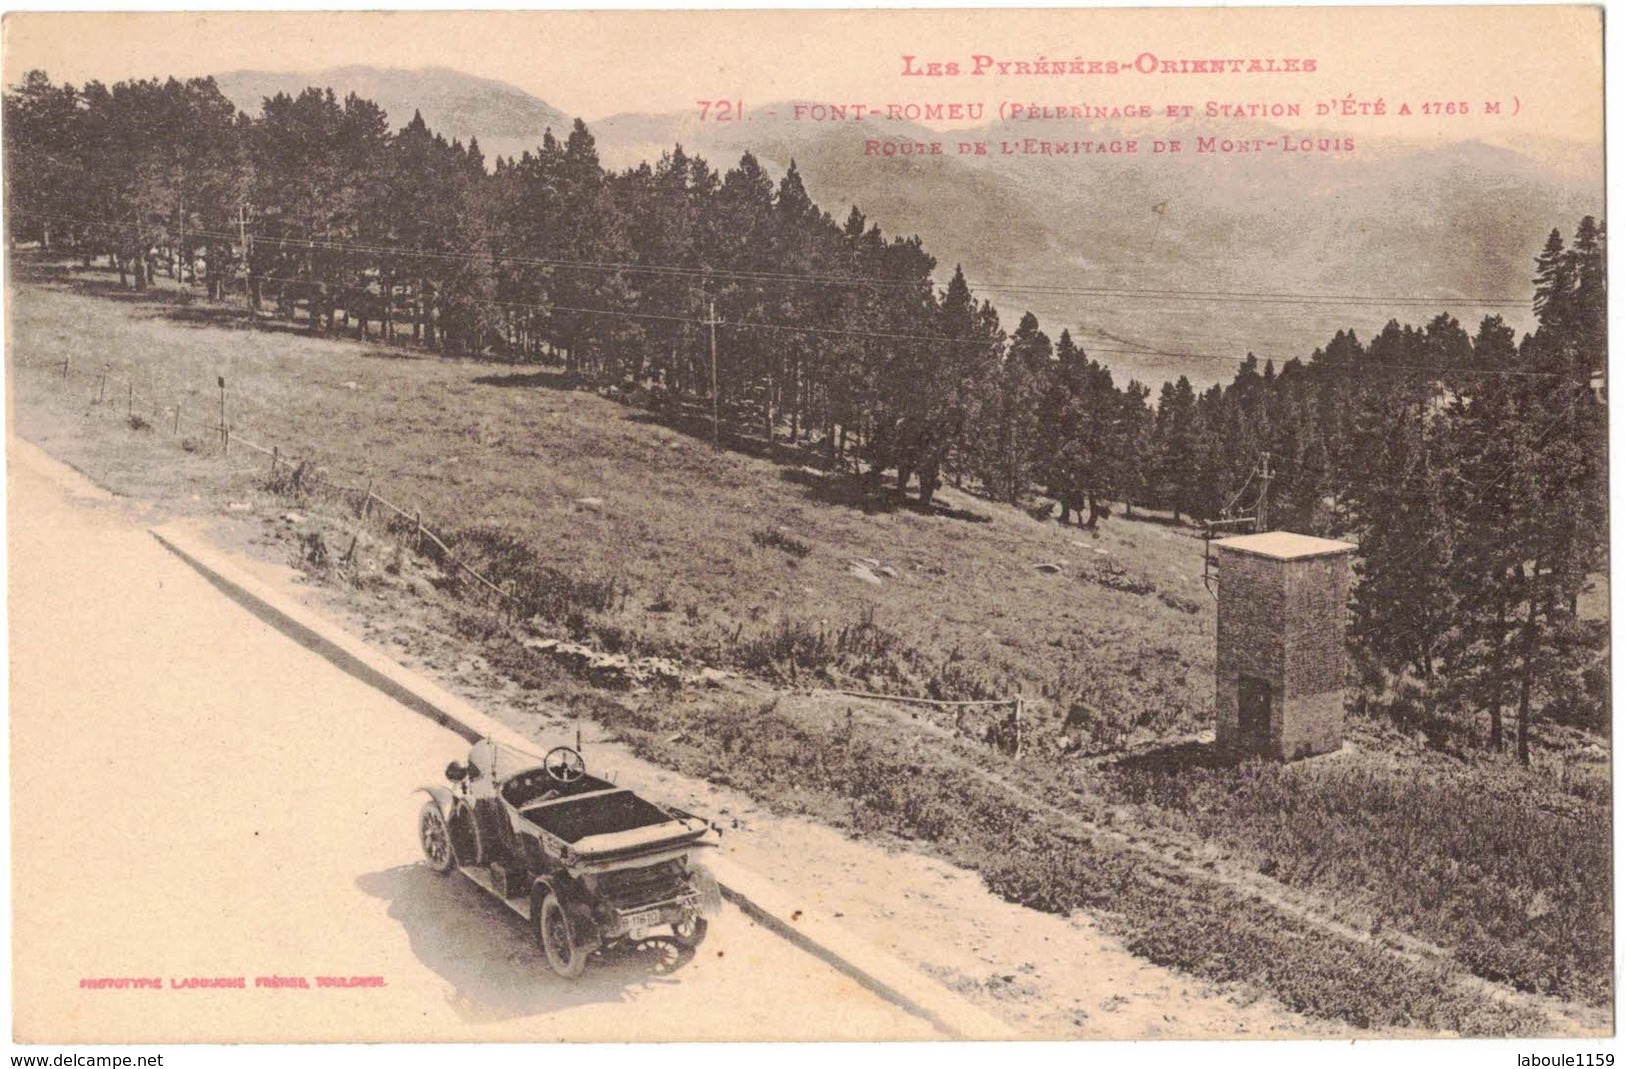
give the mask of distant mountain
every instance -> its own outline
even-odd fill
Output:
[[[1498,314],[1526,330],[1534,258],[1553,226],[1569,233],[1582,214],[1602,212],[1601,152],[1564,142],[1536,141],[1518,150],[1471,141],[1439,147],[1361,135],[1353,152],[1194,154],[1195,137],[1215,132],[1197,123],[998,123],[944,134],[904,122],[795,123],[785,120],[791,105],[763,105],[757,123],[700,123],[696,115],[617,115],[590,123],[607,165],[655,158],[675,142],[725,169],[748,147],[775,173],[795,159],[813,198],[840,221],[854,202],[889,233],[920,234],[946,274],[958,263],[1012,325],[1022,311],[1032,310],[1053,338],[1064,327],[1120,375],[1156,384],[1183,373],[1199,384],[1228,378],[1248,350],[1279,362],[1308,354],[1344,326],[1367,338],[1391,318],[1418,323],[1448,310],[1473,330],[1484,314]],[[1108,141],[1136,137],[1143,147],[1137,155],[1000,156],[995,146],[1024,139]],[[1347,300],[1251,304],[1203,295],[1217,291],[1302,295],[1438,296],[1425,306]],[[869,138],[946,142],[946,155],[887,160],[863,155]],[[1231,140],[1281,138],[1281,128],[1230,122],[1223,129]],[[1151,138],[1180,138],[1187,148],[1179,158],[1149,154]],[[952,150],[957,141],[987,141],[995,155],[962,157]],[[1128,299],[1074,291],[1101,289],[1146,291]],[[1474,306],[1469,299],[1510,298],[1514,306]]]
[[[214,75],[222,93],[240,109],[257,115],[264,99],[283,91],[294,96],[308,86],[331,87],[340,98],[352,92],[383,107],[394,130],[405,126],[419,110],[432,130],[465,142],[476,136],[488,160],[536,148],[549,127],[562,139],[573,119],[540,99],[512,85],[437,66],[414,70],[360,66],[347,66],[312,72],[275,72],[243,70]]]
[[[617,115],[589,121],[605,164],[617,169],[655,158],[678,142],[724,171],[749,149],[775,174],[796,160],[814,199],[840,222],[854,203],[889,234],[920,234],[946,278],[957,263],[1012,326],[1022,311],[1034,311],[1052,337],[1069,327],[1083,346],[1119,372],[1154,385],[1183,373],[1200,385],[1227,378],[1248,350],[1279,362],[1308,354],[1339,328],[1352,327],[1366,338],[1391,317],[1418,323],[1447,310],[1473,329],[1484,314],[1497,313],[1526,330],[1534,258],[1553,226],[1569,233],[1582,214],[1602,214],[1601,149],[1533,137],[1513,148],[1470,141],[1440,146],[1360,136],[1353,152],[1201,154],[1190,151],[1197,136],[1216,132],[1198,123],[995,123],[946,135],[897,121],[789,122],[790,104],[756,107],[754,123],[699,122],[698,112]],[[397,129],[418,109],[432,128],[464,141],[476,135],[488,160],[536,147],[549,126],[561,137],[571,122],[563,113],[517,87],[443,68],[417,70],[346,67],[309,73],[234,72],[216,77],[224,94],[252,114],[266,95],[318,85],[371,98],[385,108]],[[1185,140],[1182,156],[1128,155],[960,156],[951,152],[954,141],[1107,141],[1132,137]],[[1260,304],[1203,295],[1219,291],[1300,295],[1440,297],[1426,306],[1350,300]],[[881,159],[862,154],[865,139],[946,140],[948,155]],[[1281,137],[1277,126],[1231,122],[1222,131],[1232,139]],[[1130,299],[1083,292],[1100,289],[1145,291]],[[1474,306],[1471,298],[1510,298],[1510,307]]]

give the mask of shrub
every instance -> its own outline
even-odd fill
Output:
[[[1369,912],[1379,925],[1397,927],[1454,949],[1456,961],[1481,976],[1530,991],[1595,1002],[1609,997],[1612,956],[1608,805],[1586,802],[1544,778],[1500,764],[1454,768],[1435,758],[1440,767],[1394,769],[1345,761],[1311,766],[1125,761],[1103,778],[1110,798],[1137,805],[1148,819],[1216,841],[1285,883],[1340,896],[1349,906]]]
[[[1196,615],[1202,613],[1203,605],[1199,602],[1175,593],[1167,591],[1158,591],[1158,601],[1169,607],[1189,615]]]
[[[1012,901],[1059,914],[1089,908],[1136,953],[1211,981],[1253,983],[1271,990],[1294,1010],[1347,1021],[1359,1027],[1415,1027],[1477,1035],[1537,1034],[1548,1026],[1539,1012],[1505,1005],[1455,983],[1449,969],[1410,963],[1381,946],[1314,928],[1261,899],[1148,856],[1060,818],[1036,800],[963,769],[966,756],[955,748],[921,749],[884,727],[835,716],[801,716],[779,704],[726,697],[697,705],[601,708],[608,724],[627,733],[635,748],[687,772],[715,776],[725,758],[727,782],[761,798],[818,800],[860,832],[906,836],[935,843],[945,856],[979,869],[991,890]],[[1002,761],[979,749],[975,761],[983,767]]]
[[[445,540],[452,552],[496,585],[509,591],[516,615],[523,619],[535,617],[564,625],[575,635],[586,632],[590,615],[608,611],[624,599],[625,593],[614,577],[574,577],[538,561],[531,547],[522,539],[499,527],[479,526],[457,530]]]
[[[504,623],[498,614],[487,610],[454,608],[451,612],[451,621],[454,631],[463,638],[481,642],[489,641],[504,631]]]
[[[838,627],[785,618],[760,633],[745,635],[741,624],[716,653],[735,667],[773,681],[797,683],[805,672],[830,683],[910,696],[927,696],[947,700],[980,700],[1007,696],[1012,687],[956,650],[944,657],[934,657],[907,643],[900,634],[877,623],[873,607],[868,607],[853,621]]]
[[[1109,589],[1140,596],[1153,593],[1157,587],[1144,576],[1131,572],[1118,562],[1108,559],[1085,562],[1078,575],[1080,581],[1089,582]]]
[[[311,569],[321,570],[326,569],[332,562],[332,555],[320,531],[310,531],[300,537],[300,560]]]
[[[794,558],[801,559],[807,557],[812,552],[812,547],[804,541],[777,529],[761,529],[752,533],[751,540],[757,547],[781,550]]]
[[[261,485],[270,492],[284,496],[302,498],[313,492],[326,475],[312,460],[307,458],[292,464],[278,464]]]

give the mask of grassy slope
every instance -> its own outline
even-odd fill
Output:
[[[713,451],[591,395],[502,384],[517,372],[413,358],[374,347],[266,332],[193,330],[193,311],[147,301],[107,302],[31,288],[13,308],[15,352],[24,357],[132,367],[153,397],[187,397],[188,413],[208,405],[216,372],[230,376],[244,434],[327,457],[372,455],[380,489],[445,524],[495,523],[527,532],[540,554],[571,574],[614,575],[627,597],[590,626],[652,645],[728,655],[732,635],[768,634],[783,619],[848,623],[870,610],[921,658],[877,681],[903,686],[909,671],[939,675],[954,647],[983,673],[1047,682],[1080,704],[1102,739],[1193,731],[1207,711],[1211,641],[1192,541],[1157,525],[1112,521],[1097,541],[986,503],[955,499],[987,522],[829,505],[775,464]],[[1163,837],[1171,854],[1203,853],[1219,870],[1273,874],[1289,885],[1328,894],[1340,919],[1409,930],[1455,948],[1457,960],[1487,976],[1598,1003],[1608,996],[1607,767],[1594,760],[1557,785],[1491,765],[1440,768],[1416,757],[1355,753],[1350,762],[1236,770],[1151,762],[1100,769],[1076,760],[1033,761],[1018,769],[910,721],[860,710],[861,747],[827,704],[801,698],[759,705],[702,698],[602,701],[599,713],[659,759],[856,828],[913,836],[982,871],[1002,894],[1044,908],[1109,910],[1122,934],[1144,954],[1205,976],[1263,982],[1294,1007],[1353,1021],[1494,1032],[1530,1028],[1530,1018],[1445,991],[1438,976],[1399,968],[1379,951],[1305,932],[1225,884],[1189,883],[1189,871],[1168,873],[961,771],[988,763],[1093,818],[1126,818]],[[156,452],[179,455],[172,441],[112,432],[97,459],[126,489],[161,496],[221,481],[217,459],[159,469]],[[23,393],[56,398],[56,420],[19,409],[22,429],[80,438],[70,414],[85,409],[42,372],[28,371]],[[542,690],[560,684],[496,628],[485,645],[523,681]],[[1105,559],[1158,586],[1169,602],[1074,578]],[[814,547],[804,560],[752,543],[752,532],[783,526]],[[900,574],[877,588],[850,575],[848,559],[862,556],[895,566]],[[1067,561],[1061,576],[1038,574],[1034,561]],[[275,434],[277,426],[304,426],[304,436]]]
[[[1530,772],[1502,760],[1455,758],[1410,748],[1401,761],[1390,753],[1366,753],[1349,760],[1290,766],[1263,764],[1242,771],[1168,753],[1161,762],[1128,760],[1102,772],[1099,792],[1132,806],[1133,815],[1147,824],[1203,839],[1289,886],[1307,889],[1340,903],[1339,915],[1376,930],[1410,931],[1451,949],[1456,960],[1482,977],[1603,1005],[1612,993],[1611,790],[1604,755],[1554,755]]]
[[[777,635],[785,622],[836,632],[869,617],[899,639],[900,650],[872,681],[904,692],[1010,696],[1023,683],[1065,708],[1082,699],[1096,735],[1144,739],[1197,730],[1210,696],[1212,603],[1200,584],[1201,545],[1187,534],[1148,524],[1110,522],[1098,537],[948,491],[944,496],[971,520],[929,516],[874,501],[830,505],[846,491],[811,472],[733,453],[716,454],[704,443],[651,423],[647,414],[583,392],[560,389],[554,376],[490,365],[401,358],[389,349],[282,332],[238,331],[226,345],[219,332],[176,328],[211,321],[207,306],[92,302],[47,289],[17,303],[13,327],[19,353],[72,351],[75,362],[133,374],[151,398],[182,400],[187,412],[213,418],[216,375],[228,378],[233,424],[246,436],[329,466],[364,468],[381,493],[444,526],[491,525],[521,534],[543,562],[580,577],[612,577],[630,592],[622,607],[595,622],[652,651],[690,652],[716,662],[743,655],[738,646]],[[1183,608],[1084,579],[1117,561]],[[813,547],[803,560],[753,543],[752,533],[781,528]],[[898,571],[877,587],[850,574],[852,558],[871,558]],[[1033,568],[1044,561],[1066,566],[1057,576]],[[120,337],[112,351],[99,339]]]

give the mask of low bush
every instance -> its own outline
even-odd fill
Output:
[[[1156,590],[1155,584],[1143,575],[1133,572],[1118,562],[1109,558],[1084,563],[1078,574],[1079,579],[1108,589],[1140,596],[1152,593]]]
[[[477,526],[456,530],[445,541],[455,555],[500,588],[508,590],[516,616],[523,619],[536,617],[565,627],[576,635],[586,631],[589,615],[607,612],[622,602],[627,594],[614,577],[573,577],[556,568],[540,563],[526,541],[501,527]]]
[[[854,621],[838,627],[785,618],[763,631],[747,635],[741,628],[719,653],[731,666],[772,682],[802,684],[808,675],[828,685],[856,687],[907,696],[928,696],[944,700],[982,700],[1007,696],[1013,688],[1009,682],[988,671],[985,665],[969,661],[956,651],[937,659],[906,643],[898,633],[878,623],[873,608],[867,608]]]
[[[333,555],[329,549],[324,537],[320,532],[313,531],[302,534],[300,542],[300,560],[305,566],[318,571],[328,568],[333,563]]]
[[[1482,976],[1530,991],[1599,1003],[1611,997],[1612,941],[1608,806],[1591,801],[1588,781],[1576,778],[1578,796],[1558,797],[1549,781],[1503,765],[1451,767],[1442,763],[1403,769],[1346,761],[1292,767],[1260,762],[1233,766],[1128,761],[1104,776],[1106,797],[1139,806],[1144,819],[1221,843],[1285,883],[1330,894],[1369,913],[1378,925],[1397,927],[1452,948],[1460,964]]]
[[[777,702],[754,703],[728,698],[690,706],[605,706],[597,711],[640,751],[682,771],[729,783],[762,799],[799,799],[861,832],[905,836],[931,842],[948,857],[979,870],[992,890],[1011,901],[1057,913],[1089,908],[1138,955],[1206,979],[1268,988],[1293,1010],[1346,1021],[1360,1027],[1412,1027],[1474,1035],[1536,1034],[1547,1026],[1543,1017],[1452,983],[1448,969],[1412,965],[1377,945],[1328,933],[1224,884],[1160,862],[1060,818],[1053,811],[977,772],[1002,761],[980,747],[973,753],[920,747],[886,729],[847,718],[801,715]],[[1084,802],[1082,816],[1099,816]]]
[[[1169,591],[1159,591],[1157,596],[1161,603],[1180,612],[1190,615],[1198,615],[1203,611],[1204,605],[1198,601]]]
[[[813,551],[811,545],[804,541],[780,530],[768,528],[755,531],[751,536],[752,543],[761,548],[770,548],[780,550],[797,559],[803,559]]]
[[[260,485],[269,492],[297,499],[304,499],[319,486],[325,474],[311,458],[296,462],[276,465]]]

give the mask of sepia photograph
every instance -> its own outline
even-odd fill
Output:
[[[1597,6],[497,11],[8,12],[2,26],[11,1051],[48,1065],[188,1065],[187,1044],[284,1045],[1183,1040],[1511,1040],[1490,1059],[1554,1052],[1610,1067],[1615,995],[1603,10]],[[172,1061],[74,1062],[60,1051],[140,1055],[157,1044]]]

